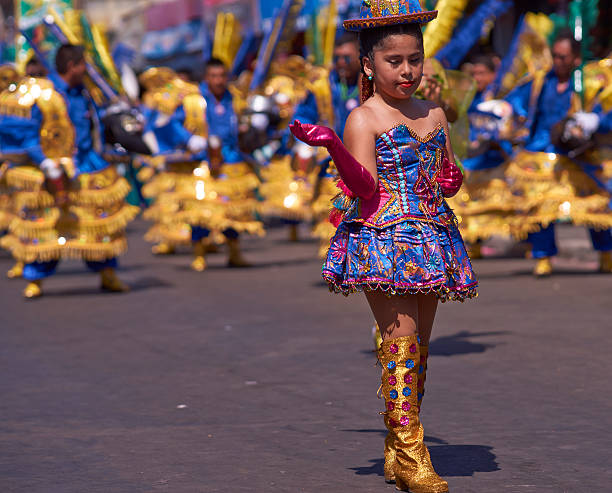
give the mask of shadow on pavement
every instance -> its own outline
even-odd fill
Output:
[[[88,287],[84,288],[77,285],[69,288],[63,289],[44,291],[44,298],[68,296],[101,296],[124,295],[127,293],[115,293],[102,291],[99,287]],[[127,282],[131,292],[138,292],[161,287],[173,287],[173,284],[159,278],[153,277],[144,277],[133,281]]]
[[[352,467],[348,469],[355,471],[355,475],[371,475],[384,476],[384,458],[378,459],[370,459],[368,462],[372,464],[368,466],[356,467]]]
[[[492,472],[500,470],[497,463],[495,454],[492,453],[493,447],[481,445],[447,445],[428,446],[434,468],[439,475],[443,477],[472,476],[477,472]]]
[[[430,341],[429,354],[436,356],[451,356],[459,354],[481,353],[498,345],[494,344],[479,342],[474,342],[468,339],[472,338],[497,335],[502,335],[507,333],[507,331],[479,332],[461,331],[452,335],[439,337]]]
[[[84,266],[78,264],[73,266],[65,267],[61,264],[58,270],[58,274],[61,276],[73,276],[86,274],[91,272]],[[121,273],[139,271],[150,268],[150,265],[142,264],[121,264],[117,271],[118,275],[121,275]]]
[[[477,472],[492,472],[500,470],[492,446],[476,445],[450,445],[439,439],[425,436],[425,442],[439,443],[439,445],[428,446],[432,462],[437,473],[443,477],[467,477],[472,476]],[[371,475],[384,476],[384,458],[377,458],[368,460],[369,465],[349,468],[357,475]],[[383,430],[344,430],[344,431],[367,432],[380,432],[383,436],[387,432]]]

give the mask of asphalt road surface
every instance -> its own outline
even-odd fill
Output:
[[[1,373],[0,388],[0,492],[36,493],[243,492],[392,492],[395,486],[384,484],[382,402],[375,398],[381,371],[375,366],[370,333],[372,318],[362,295],[332,295],[320,281],[315,241],[287,244],[284,230],[272,230],[267,238],[245,241],[246,256],[256,264],[252,269],[227,270],[223,252],[210,256],[210,269],[203,273],[190,272],[188,253],[153,258],[142,236],[146,225],[138,221],[130,230],[131,251],[122,261],[121,277],[133,286],[131,294],[101,294],[96,276],[86,272],[80,262],[66,262],[45,285],[45,297],[32,302],[21,299],[22,281],[0,280]],[[594,274],[597,264],[583,229],[566,227],[560,230],[562,254],[555,262],[556,275],[542,281],[531,278],[532,261],[521,258],[492,258],[474,262],[481,281],[480,298],[461,304],[441,305],[434,333],[422,416],[432,460],[454,493],[611,492],[612,276]],[[0,253],[0,271],[5,271],[12,265],[8,255]]]

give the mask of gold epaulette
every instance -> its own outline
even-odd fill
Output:
[[[51,81],[43,78],[24,78],[16,84],[10,85],[8,89],[0,93],[0,114],[25,118],[31,118],[32,108],[35,103],[43,115],[43,121],[40,131],[40,144],[45,155],[50,158],[55,159],[71,156],[74,150],[75,132],[69,117],[66,104],[64,98],[55,90]]]
[[[167,82],[161,86],[151,88],[143,97],[143,101],[146,106],[167,115],[172,115],[183,102],[184,98],[191,95],[200,95],[199,87],[195,84],[189,83],[182,80],[177,77]]]
[[[177,74],[171,69],[167,67],[153,67],[144,71],[139,77],[140,84],[148,91],[158,90],[178,78]]]
[[[25,118],[31,118],[31,107],[36,103],[39,98],[50,99],[53,89],[53,85],[49,80],[36,78],[23,78],[18,83],[9,85],[9,87],[0,94],[0,114],[10,116],[15,116]]]

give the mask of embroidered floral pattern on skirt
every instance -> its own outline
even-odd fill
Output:
[[[454,225],[444,226],[435,223],[407,220],[383,229],[374,228],[357,223],[343,222],[332,239],[322,273],[331,290],[345,294],[362,290],[381,290],[393,295],[403,295],[419,293],[434,293],[442,300],[462,300],[476,296],[477,280],[459,232]]]

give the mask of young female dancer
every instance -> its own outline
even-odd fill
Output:
[[[457,227],[456,218],[444,199],[457,193],[463,178],[454,161],[445,114],[436,104],[411,97],[419,85],[423,70],[423,41],[420,24],[436,17],[437,11],[423,11],[416,0],[365,0],[361,8],[361,18],[344,22],[345,28],[359,30],[364,78],[362,104],[349,115],[344,134],[344,145],[332,130],[323,126],[294,123],[290,129],[296,137],[308,144],[327,148],[339,172],[345,196],[334,203],[341,211],[342,219],[332,240],[322,274],[333,290],[347,294],[363,289],[382,334],[383,341],[379,349],[379,359],[383,367],[382,394],[385,400],[384,422],[389,432],[385,441],[385,479],[395,482],[398,489],[421,493],[448,492],[448,484],[435,473],[423,438],[424,434],[419,415],[424,386],[428,344],[439,300],[463,300],[476,295],[477,282]]]

